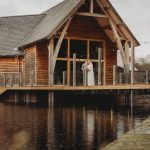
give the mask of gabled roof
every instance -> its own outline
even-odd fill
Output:
[[[41,15],[34,15],[18,16],[4,17],[0,17],[0,50],[10,50],[15,49],[26,36],[37,24],[44,16],[44,14],[39,14]]]
[[[42,14],[45,14],[45,16],[43,20],[39,23],[25,39],[20,45],[21,46],[29,44],[46,38],[50,36],[56,32],[65,22],[72,14],[75,10],[76,12],[77,8],[79,8],[84,1],[85,0],[66,0],[61,3],[52,8],[51,8]]]
[[[43,13],[45,16],[43,20],[39,23],[25,39],[20,45],[21,46],[27,45],[44,39],[48,37],[51,37],[65,22],[69,17],[73,15],[78,8],[83,4],[85,0],[66,0],[61,3]],[[109,16],[116,22],[116,26],[117,26],[120,31],[121,29],[122,34],[124,34],[124,37],[129,40],[134,40],[137,47],[139,44],[139,43],[127,26],[123,21],[114,8],[109,1],[110,0],[99,0],[101,3],[104,9],[107,8],[106,11],[107,11]],[[103,21],[103,19],[97,19],[97,22],[98,20],[100,26],[107,26],[109,25],[108,21]],[[108,29],[108,30],[106,29],[105,31],[107,35],[111,38],[112,41],[115,41],[112,31]]]
[[[113,6],[110,2],[109,0],[99,0],[103,6],[103,7],[110,17],[114,20],[115,24],[118,29],[119,30],[121,31],[125,38],[126,38],[130,41],[134,41],[135,42],[135,46],[139,46],[140,44],[136,38],[130,30],[126,24],[117,12]],[[110,33],[108,30],[108,34]]]
[[[0,18],[0,49],[13,49],[17,47],[20,47],[28,45],[48,38],[55,34],[64,24],[78,9],[84,2],[86,0],[66,0],[61,3],[39,15],[24,16],[8,17],[4,17]],[[109,16],[114,19],[115,22],[117,27],[128,40],[133,40],[136,42],[136,46],[140,44],[123,21],[119,15],[117,13],[109,1],[110,0],[99,0],[101,3],[103,7],[108,13]],[[97,21],[101,27],[109,26],[108,25],[108,21],[100,19],[97,19]],[[105,31],[107,35],[111,38],[113,38],[113,34],[111,30],[110,29],[106,29]]]

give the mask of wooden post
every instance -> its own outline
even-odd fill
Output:
[[[6,81],[6,73],[4,73],[4,84],[5,88],[7,84]]]
[[[17,55],[18,63],[18,84],[20,87],[20,60],[18,56]]]
[[[53,65],[53,58],[54,44],[54,40],[53,36],[50,40],[50,42],[48,46],[48,77],[49,81],[48,79],[49,84],[48,82],[49,86],[51,86],[53,85],[54,78]]]
[[[102,83],[102,49],[100,48],[98,48],[98,85],[101,85]]]
[[[68,50],[67,55],[68,53],[67,60],[67,85],[70,85],[70,39],[68,39]]]
[[[119,76],[119,83],[122,84],[122,73],[120,71]]]
[[[12,88],[13,84],[13,75],[11,75],[11,84],[10,82]]]
[[[90,13],[93,13],[93,0],[90,0]]]
[[[19,79],[20,77],[20,86],[22,86],[22,73],[21,71],[19,77],[20,75]]]
[[[103,65],[103,85],[106,85],[106,72],[107,74],[106,70],[107,72],[106,68],[107,56],[106,43],[107,42],[103,41],[103,50],[104,48],[103,53],[103,58],[102,59],[104,60]]]
[[[126,62],[126,66],[125,79],[126,84],[129,84],[129,79],[130,65],[130,61],[129,57],[130,59],[129,52],[129,42],[127,41],[125,41],[125,50]]]
[[[116,65],[113,65],[113,85],[116,85]]]
[[[26,64],[25,57],[23,61],[24,61],[23,65],[24,63],[24,69],[23,80],[24,80],[23,83],[25,87],[26,83]],[[26,57],[26,54],[25,55]]]
[[[134,84],[134,41],[132,41],[131,44],[131,84]]]
[[[131,96],[130,94],[131,103],[130,101],[131,113],[131,119],[133,116],[133,90],[131,90]]]
[[[63,71],[62,75],[63,73],[63,84],[65,87],[66,83],[66,71]]]
[[[73,86],[76,86],[76,53],[73,53]]]
[[[146,70],[146,84],[149,84],[149,72],[150,71]]]

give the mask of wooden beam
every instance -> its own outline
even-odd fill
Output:
[[[48,77],[49,85],[53,85],[54,78],[53,67],[54,67],[53,64],[53,58],[54,44],[54,38],[53,36],[50,40],[48,47]]]
[[[110,25],[105,25],[107,26],[101,27],[105,30],[106,29],[110,29],[111,31],[111,29]]]
[[[63,61],[67,61],[69,59],[67,58],[58,58],[55,60]],[[81,59],[77,58],[76,61],[79,62],[84,62],[88,59]],[[96,59],[90,59],[91,62],[98,62],[98,60]],[[71,59],[70,57],[70,61],[73,61],[72,57]],[[104,62],[104,60],[103,60],[100,62]]]
[[[90,13],[93,13],[94,8],[93,7],[93,0],[90,0]]]
[[[120,37],[117,31],[115,26],[111,20],[109,20],[110,22],[111,27],[115,38],[118,46],[118,48],[120,51],[121,56],[123,63],[125,71],[126,72],[128,72],[127,65],[127,61],[125,53],[122,45]]]
[[[56,59],[58,55],[61,45],[67,30],[71,21],[71,19],[69,19],[65,25],[59,39],[55,48],[53,58],[53,73],[55,68],[56,63]]]
[[[112,22],[115,22],[113,18],[111,17],[109,12],[108,12],[110,8],[110,6],[108,5],[104,7],[100,1],[101,0],[96,0],[96,1],[105,14]],[[122,37],[126,38],[124,34],[125,33],[121,33],[123,32],[119,29],[121,28],[117,28],[117,29],[120,34],[121,36],[122,34]],[[122,24],[121,22],[120,24]]]
[[[108,19],[108,17],[106,15],[102,14],[91,13],[83,12],[78,12],[77,15],[82,16],[93,17],[100,18],[104,18]]]

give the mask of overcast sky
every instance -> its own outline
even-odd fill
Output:
[[[117,11],[131,30],[136,37],[140,41],[141,45],[140,47],[136,48],[136,57],[145,57],[146,55],[150,55],[150,0],[110,0]],[[33,14],[40,13],[64,0],[0,0],[0,16],[7,16],[18,15]],[[144,42],[149,42],[146,44],[142,42]]]

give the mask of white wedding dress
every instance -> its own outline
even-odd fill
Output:
[[[88,71],[87,76],[87,85],[90,86],[94,86],[95,85],[94,74],[93,68],[93,64],[90,62],[87,66]]]

